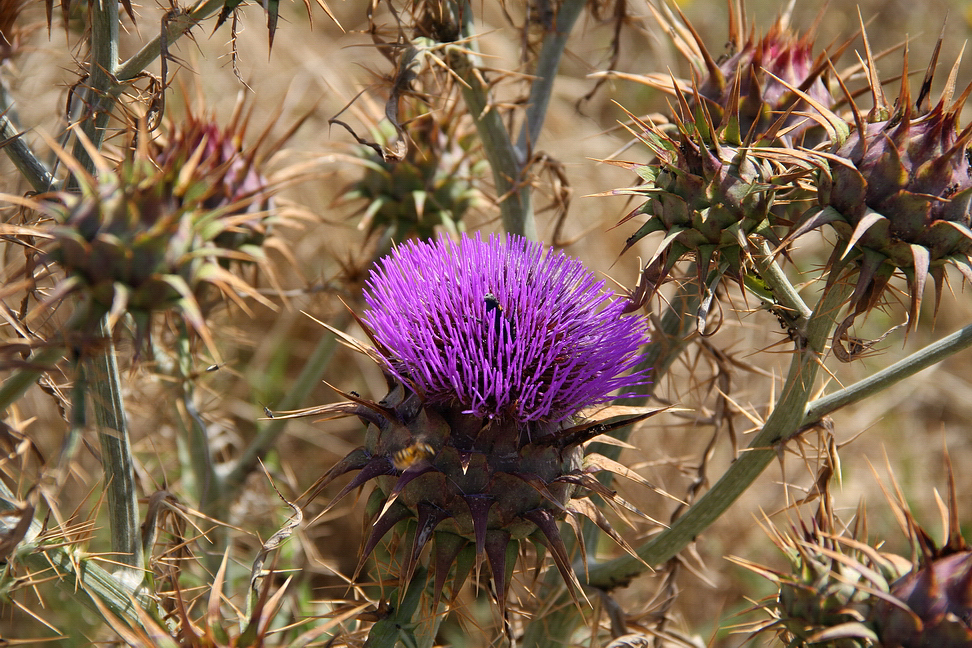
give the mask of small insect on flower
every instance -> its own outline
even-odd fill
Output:
[[[435,448],[426,442],[417,439],[412,441],[409,445],[392,454],[392,462],[395,468],[400,471],[405,471],[422,461],[432,458],[436,453]]]
[[[509,335],[511,343],[516,341],[516,332],[515,321],[508,315],[496,296],[492,292],[488,292],[483,298],[486,306],[486,315],[488,316],[492,313],[494,329],[497,335],[500,335],[503,330],[503,326],[504,316],[509,325]]]

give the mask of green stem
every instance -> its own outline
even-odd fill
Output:
[[[87,425],[87,417],[86,398],[88,391],[86,376],[81,362],[76,362],[75,367],[75,380],[72,388],[71,399],[70,427],[63,441],[60,454],[54,476],[54,481],[59,491],[67,478],[84,430]]]
[[[828,414],[849,404],[862,400],[927,368],[960,351],[972,346],[972,324],[933,343],[886,368],[852,385],[808,403],[802,425],[806,426],[815,423]]]
[[[103,319],[100,332],[105,341],[105,350],[89,362],[89,382],[94,388],[93,406],[102,452],[102,462],[105,474],[107,502],[112,551],[118,553],[117,560],[133,568],[133,577],[141,579],[145,565],[142,549],[140,523],[133,460],[121,389],[121,383],[113,341]]]
[[[204,422],[194,403],[194,386],[190,377],[192,370],[192,354],[190,348],[190,340],[185,323],[180,326],[180,336],[177,344],[178,360],[178,378],[180,382],[180,390],[179,397],[183,405],[188,420],[184,422],[191,467],[198,502],[202,512],[212,516],[218,512],[223,493],[222,483],[215,470]],[[221,555],[223,550],[221,546],[214,554]]]
[[[74,546],[49,546],[37,540],[44,530],[43,524],[35,517],[31,522],[25,538],[8,558],[8,569],[18,563],[25,565],[26,572],[38,580],[44,580],[51,570],[57,575],[57,582],[66,593],[85,603],[89,597],[103,603],[111,613],[125,621],[133,627],[138,627],[142,621],[138,609],[151,610],[153,605],[142,588],[127,579],[120,579],[100,566],[92,559],[75,550]],[[20,510],[16,504],[18,500],[2,481],[0,481],[0,510],[9,511]],[[0,537],[10,537],[19,518],[13,515],[0,515]]]
[[[5,380],[0,386],[0,411],[4,411],[23,395],[29,387],[33,385],[42,374],[50,369],[63,358],[64,348],[52,347],[43,347],[35,351],[27,361],[25,366]]]
[[[554,82],[571,31],[586,4],[586,0],[565,0],[557,10],[553,29],[547,33],[538,57],[525,115],[525,119],[516,145],[516,149],[520,159],[525,160],[538,142],[552,92]]]
[[[713,523],[755,480],[777,455],[777,445],[796,434],[802,426],[807,402],[814,386],[816,376],[823,359],[827,341],[836,323],[837,313],[853,286],[838,283],[827,290],[807,324],[806,336],[798,342],[781,397],[758,435],[754,438],[746,452],[736,459],[719,481],[667,529],[637,549],[638,556],[649,565],[657,565],[673,557]],[[607,562],[590,566],[587,584],[608,590],[625,584],[649,567],[628,555]]]
[[[169,47],[190,31],[190,29],[201,21],[213,15],[224,6],[226,0],[206,0],[197,4],[195,8],[187,11],[176,10],[163,23],[164,28],[157,37],[143,46],[141,50],[119,66],[115,75],[120,84],[129,82],[137,77],[142,71],[162,54],[163,46]]]
[[[491,104],[489,88],[485,82],[479,61],[474,49],[471,7],[466,2],[463,13],[464,21],[462,29],[465,46],[447,46],[447,60],[451,68],[462,81],[461,92],[467,108],[474,121],[486,156],[492,171],[504,228],[508,233],[520,235],[532,240],[538,240],[530,186],[524,175],[525,162],[518,154],[497,107]]]
[[[45,192],[51,190],[53,183],[53,177],[48,169],[35,155],[23,138],[23,134],[12,121],[11,116],[13,102],[4,84],[0,83],[0,141],[5,142],[3,148],[11,161],[29,183],[35,192]]]
[[[119,31],[118,2],[92,2],[89,9],[91,25],[90,48],[91,54],[83,99],[83,110],[80,125],[81,130],[96,150],[100,149],[111,112],[114,106],[117,87],[115,76],[118,63],[118,45]],[[88,171],[94,171],[94,163],[85,147],[79,141],[75,143],[73,156],[82,163]]]
[[[784,272],[772,257],[772,251],[767,243],[763,242],[761,246],[762,255],[756,257],[756,261],[761,277],[771,289],[776,302],[788,311],[789,318],[799,330],[805,327],[807,320],[811,317],[812,312],[789,281]]]

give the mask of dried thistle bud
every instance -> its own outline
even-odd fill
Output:
[[[56,192],[38,197],[39,209],[53,219],[52,238],[46,255],[66,273],[54,295],[77,293],[85,297],[77,324],[83,327],[109,313],[112,328],[126,311],[136,317],[138,348],[149,332],[150,315],[175,308],[212,349],[201,291],[208,285],[241,304],[238,295],[246,295],[272,307],[271,303],[244,280],[227,271],[232,262],[251,262],[270,270],[262,247],[278,214],[272,199],[280,184],[267,179],[261,167],[267,156],[281,147],[283,140],[262,148],[266,133],[248,150],[243,144],[247,121],[241,102],[228,126],[223,127],[190,115],[183,125],[166,124],[168,135],[150,142],[146,131],[140,129],[136,143],[117,166],[99,155],[96,160],[98,175],[85,174],[76,164],[79,190]]]

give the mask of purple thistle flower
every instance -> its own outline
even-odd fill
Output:
[[[647,382],[647,370],[632,371],[642,358],[641,347],[648,342],[648,323],[640,317],[622,315],[627,300],[616,299],[579,260],[517,236],[490,236],[488,242],[463,236],[458,243],[444,237],[432,242],[406,242],[381,261],[369,278],[364,296],[369,309],[363,318],[391,357],[386,357],[390,371],[407,384],[412,383],[430,403],[458,404],[468,413],[484,418],[507,417],[520,422],[538,421],[559,422],[588,407],[614,399],[616,393]]]

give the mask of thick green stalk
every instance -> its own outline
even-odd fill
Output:
[[[42,522],[35,517],[31,522],[25,538],[7,559],[7,570],[23,563],[28,573],[39,580],[43,580],[54,572],[63,592],[86,604],[89,597],[96,598],[113,614],[136,628],[141,622],[138,610],[139,605],[143,610],[153,610],[153,604],[138,585],[125,578],[118,578],[97,564],[94,559],[77,550],[74,545],[52,546],[38,541],[45,528]],[[0,511],[16,511],[18,500],[2,481],[0,481]],[[0,515],[0,537],[10,538],[19,519],[18,515]],[[57,538],[52,538],[52,545],[57,545]]]
[[[797,433],[802,426],[808,401],[813,389],[817,373],[823,361],[827,341],[835,326],[838,313],[853,286],[837,283],[825,292],[808,322],[804,334],[797,342],[787,379],[779,401],[748,449],[737,458],[716,484],[668,528],[637,549],[638,556],[649,565],[657,565],[673,557],[716,520],[755,480],[777,455],[777,446]],[[629,555],[606,562],[590,566],[587,583],[592,586],[609,589],[625,584],[649,568]]]
[[[100,333],[105,339],[105,349],[96,357],[89,360],[88,381],[93,388],[93,406],[102,452],[102,463],[105,475],[107,501],[112,551],[117,553],[116,560],[133,568],[133,578],[141,579],[145,564],[142,549],[139,512],[133,460],[121,388],[121,380],[111,335],[103,320]]]
[[[531,186],[524,176],[526,162],[514,146],[510,135],[496,106],[491,103],[490,94],[476,49],[473,22],[473,11],[470,3],[463,2],[461,31],[464,42],[463,46],[447,46],[447,61],[450,67],[462,81],[460,86],[465,104],[475,123],[483,148],[492,171],[504,228],[508,233],[520,235],[532,240],[539,240],[532,204]]]
[[[93,408],[101,443],[112,551],[117,553],[117,561],[133,568],[131,578],[136,582],[141,582],[144,566],[133,460],[122,395],[121,381],[107,316],[102,319],[99,333],[106,343],[96,357],[88,360],[88,380],[93,389]],[[95,149],[100,148],[114,101],[114,75],[118,60],[118,2],[91,2],[89,9],[91,25],[89,74],[83,96],[83,112],[80,128]],[[75,146],[74,155],[90,173],[95,171],[94,161],[79,139]]]
[[[11,119],[13,106],[13,102],[4,84],[0,83],[0,141],[4,142],[3,148],[12,162],[36,192],[43,192],[48,191],[52,188],[53,178],[49,170],[34,154]]]
[[[88,68],[88,75],[81,95],[83,104],[80,125],[81,130],[95,149],[100,149],[105,136],[105,130],[115,103],[116,84],[114,79],[118,63],[118,44],[119,30],[118,3],[103,0],[90,3],[89,11],[91,26],[91,34],[89,43],[91,59]],[[74,147],[73,156],[83,164],[88,171],[94,171],[94,165],[88,152],[79,140]]]
[[[854,384],[813,401],[808,404],[802,425],[806,426],[818,422],[823,416],[852,403],[860,401],[893,385],[931,366],[960,351],[972,346],[972,324],[933,343],[886,368]]]
[[[533,75],[535,78],[531,85],[529,98],[525,113],[525,119],[516,146],[517,153],[522,160],[527,159],[539,139],[552,92],[553,86],[566,45],[573,27],[586,4],[586,0],[566,0],[558,7],[552,29],[545,36]]]

